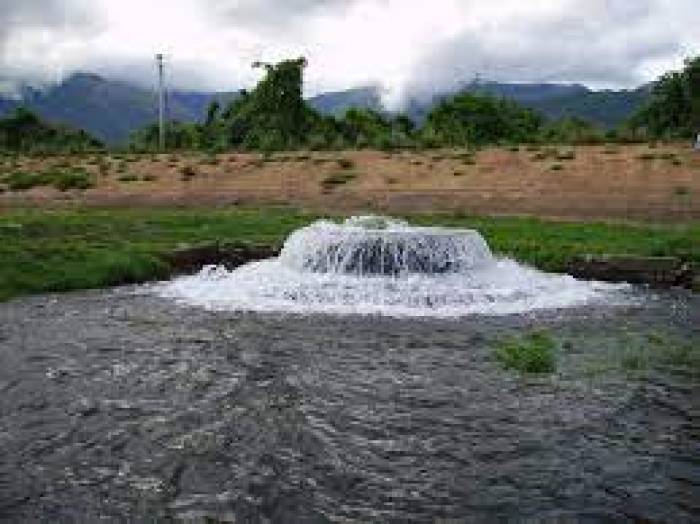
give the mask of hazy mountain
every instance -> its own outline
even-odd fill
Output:
[[[59,84],[44,89],[24,88],[21,101],[0,98],[0,114],[8,111],[22,103],[28,106],[46,120],[65,124],[88,131],[92,135],[110,144],[124,143],[133,131],[157,120],[157,101],[156,94],[149,90],[123,82],[105,79],[96,75],[80,73],[71,76]],[[167,114],[170,119],[192,122],[203,119],[208,104],[216,98],[224,102],[236,95],[229,93],[211,93],[169,92],[167,98]]]
[[[342,116],[346,111],[352,107],[371,109],[379,111],[383,109],[380,91],[380,88],[373,86],[368,86],[341,91],[324,93],[311,98],[308,101],[313,108],[322,113],[337,116]]]
[[[645,101],[649,95],[649,85],[632,90],[618,90],[594,91],[580,84],[538,84],[483,82],[473,82],[462,86],[461,90],[492,95],[514,100],[541,113],[549,119],[559,119],[563,117],[577,117],[608,128],[614,127],[629,118]],[[433,106],[454,93],[444,93],[426,101],[409,101],[406,112],[414,121],[422,122]]]
[[[126,143],[131,132],[157,120],[157,99],[153,91],[123,82],[105,79],[94,74],[76,73],[59,84],[42,89],[22,88],[21,97],[0,97],[0,116],[23,104],[34,110],[44,119],[82,129],[109,144]],[[460,88],[510,98],[539,111],[548,117],[577,116],[607,127],[614,126],[629,117],[644,101],[648,95],[648,87],[626,91],[593,91],[584,86],[575,84],[533,84],[486,82],[473,82]],[[380,89],[374,85],[323,94],[310,98],[309,103],[321,113],[340,116],[350,107],[382,109]],[[191,122],[202,121],[210,102],[216,98],[223,106],[235,97],[237,93],[216,93],[171,91],[167,97],[167,115],[169,119]],[[445,93],[426,101],[409,101],[405,112],[416,121],[422,121],[435,103],[455,93]]]

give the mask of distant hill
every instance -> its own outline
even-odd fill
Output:
[[[86,130],[91,134],[109,144],[117,144],[126,142],[133,131],[149,124],[157,119],[156,95],[152,91],[123,82],[110,80],[92,74],[78,73],[71,76],[59,84],[44,90],[29,88],[23,90],[21,100],[6,99],[0,98],[0,114],[5,114],[22,103],[47,120]],[[216,98],[224,102],[236,95],[231,93],[168,92],[167,111],[169,119],[191,122],[203,119],[208,104]]]
[[[351,107],[370,109],[381,111],[383,107],[379,88],[375,86],[369,86],[334,92],[324,93],[311,98],[308,101],[313,108],[322,113],[337,116],[341,116]]]
[[[82,129],[108,144],[115,145],[126,143],[130,134],[156,120],[156,97],[153,91],[124,82],[106,79],[93,74],[76,73],[60,83],[43,90],[24,87],[20,99],[0,97],[0,116],[6,115],[21,105],[26,105],[46,120]],[[612,127],[627,119],[646,100],[649,90],[648,86],[633,90],[609,91],[593,91],[584,86],[575,84],[536,84],[485,82],[463,84],[463,89],[512,99],[541,112],[546,116],[553,119],[569,116],[576,116],[606,127]],[[382,110],[380,89],[376,85],[320,94],[308,100],[311,106],[323,113],[339,116],[351,107],[356,107]],[[237,93],[215,93],[170,91],[167,98],[168,118],[185,122],[198,122],[204,118],[209,103],[216,98],[223,106],[235,97]],[[447,92],[426,101],[410,100],[404,112],[419,123],[437,102],[455,93]]]
[[[594,91],[582,85],[576,84],[539,84],[480,82],[463,85],[462,90],[511,99],[542,113],[545,117],[554,120],[566,117],[577,117],[607,128],[615,127],[625,121],[647,100],[650,92],[650,86],[645,86],[632,90],[618,90]],[[417,122],[422,122],[435,104],[455,93],[443,93],[427,101],[421,102],[414,100],[408,102],[407,114]]]
[[[576,95],[569,95],[536,101],[523,103],[552,119],[558,119],[564,117],[578,117],[597,124],[607,128],[613,128],[631,117],[647,100],[650,94],[650,86],[644,86],[634,90],[610,91],[591,91]]]

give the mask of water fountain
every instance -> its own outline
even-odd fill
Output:
[[[508,259],[494,257],[482,236],[477,231],[428,227],[416,227],[402,221],[376,216],[352,217],[341,224],[328,221],[319,221],[294,232],[287,240],[278,258],[249,264],[230,272],[220,267],[207,267],[197,275],[180,278],[157,287],[160,294],[183,303],[218,310],[350,314],[379,314],[395,316],[449,316],[514,314],[533,310],[563,308],[610,301],[621,286],[594,282],[583,282],[566,275],[546,274]]]

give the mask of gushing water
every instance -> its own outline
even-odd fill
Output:
[[[279,258],[248,264],[233,271],[218,267],[208,267],[197,275],[177,279],[158,287],[159,294],[186,304],[217,310],[349,314],[379,314],[395,316],[449,316],[514,314],[533,310],[561,308],[612,302],[623,286],[577,280],[570,276],[548,274],[523,266],[512,260],[494,257],[482,236],[477,231],[409,226],[406,222],[380,217],[352,217],[342,224],[320,221],[294,232],[288,239]]]

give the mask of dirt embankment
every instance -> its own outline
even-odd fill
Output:
[[[315,210],[341,212],[374,211],[393,213],[452,211],[478,215],[509,214],[585,219],[686,222],[700,219],[700,155],[684,145],[648,145],[578,147],[527,147],[485,150],[473,153],[465,150],[389,153],[370,151],[280,153],[268,156],[235,153],[212,156],[190,154],[168,155],[115,155],[99,157],[21,158],[3,167],[4,174],[13,171],[39,172],[52,168],[82,167],[91,175],[95,186],[85,191],[63,191],[41,186],[14,192],[6,182],[0,197],[0,206],[37,205],[141,206],[217,206],[237,204],[288,204]]]

